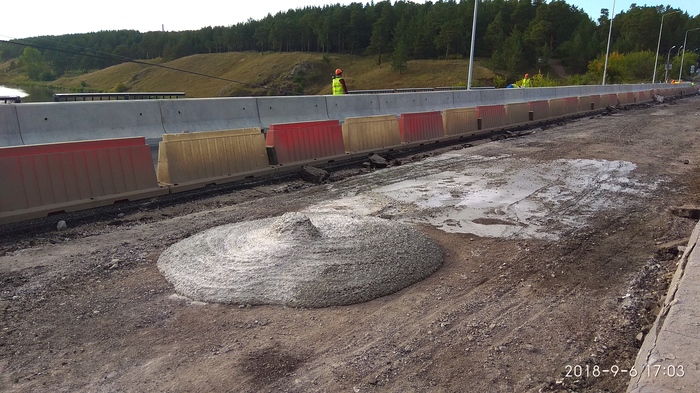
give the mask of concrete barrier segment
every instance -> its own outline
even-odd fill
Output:
[[[114,138],[123,138],[141,136],[146,138],[159,140],[164,131],[162,123],[160,107],[157,100],[139,100],[135,101],[104,101],[82,102],[42,103],[32,103],[16,105],[20,130],[24,144],[40,144]]]
[[[125,199],[124,195],[142,192],[146,193],[159,190],[149,148],[145,143],[145,138],[135,138],[50,144],[41,146],[28,146],[0,148],[0,183],[4,185],[0,194],[0,205],[3,212],[40,208],[47,206],[61,206],[65,208],[99,198],[106,198],[114,200]]]
[[[293,122],[301,122],[329,120],[325,96],[301,96],[293,97],[257,97],[256,99],[261,127],[267,129],[272,124],[277,124]]]
[[[385,115],[383,116],[377,116],[353,118],[347,118],[342,125],[342,129],[345,151],[349,153],[368,151],[401,146],[401,140],[398,120],[395,115]]]
[[[487,90],[480,90],[480,106],[497,105],[502,105],[505,100],[505,91],[510,89],[491,89]]]
[[[481,91],[475,90],[467,90],[463,91],[462,90],[458,91],[452,91],[454,106],[454,108],[474,108],[479,105],[481,105]]]
[[[168,134],[191,132],[226,130],[250,128],[261,128],[256,99],[252,97],[242,97],[240,98],[217,98],[193,99],[161,100],[160,107],[164,132]]]
[[[5,105],[0,105],[0,147],[24,145],[21,134],[16,109],[16,105],[11,104]]]
[[[400,115],[398,119],[401,138],[401,143],[407,143],[432,140],[444,137],[443,121],[441,112],[421,112],[419,113],[405,113]]]
[[[578,112],[588,112],[596,108],[594,106],[593,104],[592,97],[588,95],[584,95],[586,96],[582,96],[578,97]]]
[[[205,183],[209,179],[219,179],[233,176],[239,173],[268,169],[269,165],[265,144],[265,138],[259,129],[242,129],[180,134],[168,134],[160,144],[159,148],[157,178],[160,184]]]
[[[528,102],[521,102],[519,103],[510,103],[505,105],[505,109],[507,120],[508,125],[515,125],[528,123],[530,120],[530,111]]]
[[[446,109],[455,107],[454,102],[454,95],[452,91],[436,91],[434,92],[427,92],[419,94],[421,109],[422,112],[439,111]],[[405,110],[404,113],[410,112],[411,111]]]
[[[293,123],[272,124],[266,135],[266,146],[274,149],[279,164],[288,164],[344,155],[345,151],[342,129],[338,120],[327,120],[327,121]]]
[[[478,119],[476,107],[470,107],[466,108],[447,109],[442,113],[443,121],[443,128],[446,136],[469,135],[474,135],[479,131],[478,126]]]
[[[526,92],[530,88],[508,88],[503,90],[503,95],[504,99],[503,104],[516,103],[527,102],[527,99],[525,98]]]
[[[387,115],[391,114],[398,116],[402,113],[414,113],[423,111],[421,104],[421,95],[426,93],[392,93],[390,94],[379,94],[380,113],[383,115]]]
[[[380,97],[376,94],[358,94],[352,95],[325,96],[328,116],[329,120],[337,120],[342,123],[346,117],[359,117],[381,115],[379,101]]]
[[[481,122],[481,130],[490,130],[505,127],[507,124],[507,119],[505,105],[485,105],[477,107],[477,115]]]

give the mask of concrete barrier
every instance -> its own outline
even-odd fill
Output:
[[[259,119],[256,99],[252,98],[217,98],[193,99],[161,100],[160,107],[164,132],[170,134],[193,132],[255,128],[262,127]]]
[[[505,105],[505,109],[507,120],[507,124],[512,125],[524,124],[530,122],[529,106],[529,102],[521,102],[519,103],[510,103]]]
[[[402,143],[407,143],[432,140],[444,137],[443,121],[441,112],[421,112],[417,113],[405,113],[400,115],[398,119],[399,125],[399,129]]]
[[[343,139],[342,129],[338,120],[329,120],[325,121],[277,124],[270,125],[270,129],[266,134],[266,146],[275,150],[276,163],[284,165],[298,162],[302,162],[345,155],[345,151]]]
[[[342,125],[343,139],[346,152],[352,153],[357,152],[371,151],[400,146],[401,142],[398,120],[395,115],[386,115],[382,116],[377,116],[353,118],[347,118]]]
[[[326,104],[326,97],[322,96],[300,96],[296,97],[260,97],[256,99],[261,126],[266,129],[272,124],[277,124],[293,122],[304,122],[325,120],[329,120]]]
[[[330,120],[336,120],[343,122],[346,117],[359,117],[381,115],[380,111],[379,98],[377,94],[355,94],[350,95],[326,96],[326,105],[328,116]]]
[[[476,107],[471,107],[467,108],[446,109],[443,113],[443,127],[446,136],[469,135],[476,135],[479,130],[478,125],[478,117]]]
[[[425,112],[436,111],[442,111],[442,110],[455,107],[454,103],[454,99],[453,92],[449,91],[438,91],[434,92],[426,92],[419,95],[420,99],[421,111]],[[403,113],[408,113],[408,110],[404,110]]]
[[[133,138],[113,139],[0,148],[0,195],[0,224],[45,216],[53,212],[73,211],[107,205],[122,200],[135,200],[166,194],[168,190],[158,186],[149,148],[143,137]]]
[[[380,113],[384,115],[392,114],[397,116],[403,113],[414,113],[423,111],[420,98],[421,94],[411,93],[391,93],[387,94],[379,94]]]
[[[20,131],[15,105],[0,105],[0,147],[24,145]]]
[[[505,101],[505,91],[510,89],[490,89],[486,90],[479,90],[480,96],[480,105],[486,106],[493,105],[503,105]]]
[[[50,103],[29,103],[16,106],[20,130],[25,144],[40,144],[114,138],[122,138],[142,136],[146,138],[147,143],[160,140],[164,131],[162,123],[159,100],[139,100],[135,101],[114,101],[74,102]]]
[[[529,110],[532,114],[532,121],[540,121],[545,120],[551,117],[549,109],[549,100],[540,100],[536,101],[530,101],[528,104]]]
[[[603,108],[602,103],[602,99],[600,95],[598,94],[594,95],[592,95],[590,96],[590,100],[592,105],[592,109],[595,110],[597,110]]]
[[[480,124],[480,130],[491,130],[505,127],[507,124],[507,118],[504,105],[489,105],[485,106],[477,106],[477,114]]]
[[[270,169],[265,146],[265,138],[259,128],[176,134],[165,134],[159,145],[158,167],[157,174],[159,183],[177,186],[176,191],[182,191],[210,184],[224,183],[241,179],[257,173],[263,174]]]
[[[527,102],[527,99],[525,97],[526,91],[531,89],[525,88],[508,88],[503,90],[503,95],[504,99],[503,104],[516,103]]]
[[[452,91],[453,96],[454,108],[474,108],[479,105],[481,105],[481,98],[480,91],[471,90],[465,91],[460,90],[458,91]]]

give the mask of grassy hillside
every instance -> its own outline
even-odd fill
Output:
[[[466,85],[468,74],[468,60],[425,60],[409,61],[407,70],[400,74],[392,70],[389,62],[378,66],[376,57],[366,57],[347,55],[327,55],[315,53],[280,53],[237,52],[229,53],[195,55],[168,62],[156,60],[148,61],[153,65],[126,63],[89,73],[65,76],[51,83],[52,86],[78,91],[82,87],[91,91],[114,91],[117,84],[124,91],[136,92],[177,91],[185,92],[188,97],[209,97],[296,94],[331,94],[331,74],[337,68],[342,68],[349,90],[362,90],[419,87],[434,87]],[[488,86],[492,84],[494,72],[482,66],[477,60],[472,82],[473,86]]]

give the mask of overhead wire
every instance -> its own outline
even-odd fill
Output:
[[[210,78],[243,85],[251,87],[261,88],[267,90],[273,90],[282,93],[294,95],[300,95],[300,93],[295,92],[279,88],[272,87],[246,82],[239,81],[227,78],[206,74],[199,72],[187,70],[165,65],[152,63],[124,56],[83,47],[77,45],[57,42],[59,44],[80,49],[83,51],[90,51],[98,54],[93,54],[49,47],[36,44],[19,42],[21,39],[15,39],[11,41],[0,39],[0,42],[15,45],[30,47],[37,49],[48,50],[76,55],[96,58],[104,60],[115,60],[123,62],[127,62],[149,66],[157,67],[174,71],[186,73],[198,76]]]

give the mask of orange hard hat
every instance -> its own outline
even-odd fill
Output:
[[[335,75],[339,75],[342,74],[343,71],[340,69],[336,69],[335,71]]]
[[[526,72],[525,77],[529,77],[529,73],[528,75]]]

